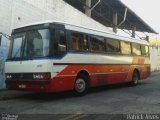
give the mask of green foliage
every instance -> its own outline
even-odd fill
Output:
[[[151,47],[155,47],[160,48],[160,38],[154,38],[156,39],[151,39],[150,41],[150,45]]]

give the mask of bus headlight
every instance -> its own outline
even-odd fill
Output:
[[[10,74],[6,74],[6,79],[12,79],[14,77]]]

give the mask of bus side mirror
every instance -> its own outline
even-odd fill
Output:
[[[8,36],[10,41],[11,40],[14,38],[12,36]]]

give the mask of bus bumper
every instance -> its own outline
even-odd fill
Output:
[[[17,81],[13,80],[15,81],[9,80],[11,81],[6,80],[6,88],[10,90],[26,91],[31,92],[50,92],[50,81]]]
[[[69,91],[74,89],[74,83],[75,77],[68,77],[63,78],[59,77],[56,77],[51,80],[40,80],[42,81],[34,80],[26,80],[28,81],[21,80],[17,81],[19,80],[6,80],[6,87],[10,90],[26,91],[31,92],[45,93],[58,92]]]

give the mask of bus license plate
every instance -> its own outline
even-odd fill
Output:
[[[19,85],[18,87],[22,89],[25,89],[26,87],[26,85]]]

